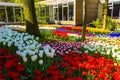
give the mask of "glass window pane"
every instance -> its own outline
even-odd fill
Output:
[[[63,7],[63,20],[68,20],[68,14],[67,16],[68,11],[68,7]]]
[[[54,16],[55,20],[58,20],[58,8],[54,8]]]
[[[69,3],[69,20],[71,20],[72,22],[73,18],[74,9],[73,6],[73,2],[71,3]]]
[[[0,22],[6,22],[6,18],[5,9],[4,8],[0,8]]]
[[[7,7],[7,10],[8,14],[7,12],[8,18],[9,23],[10,22],[14,22],[14,18],[13,11],[13,7]]]
[[[59,20],[62,20],[62,4],[59,4]]]
[[[21,14],[21,10],[19,9],[15,9],[15,12],[16,22],[21,22],[22,21]]]

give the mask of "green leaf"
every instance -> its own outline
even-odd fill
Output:
[[[29,68],[25,69],[28,71],[26,72],[32,73],[32,72]]]
[[[23,77],[22,75],[21,80],[26,80],[28,78],[24,76]]]

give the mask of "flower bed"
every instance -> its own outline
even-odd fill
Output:
[[[105,36],[107,37],[100,36],[96,37],[97,36],[93,37],[92,37],[88,39],[88,42],[92,40],[94,41],[98,41],[98,40],[102,42],[108,43],[113,46],[117,45],[120,49],[120,44],[119,46],[120,42],[120,37],[112,37],[114,38],[109,37]]]
[[[81,37],[82,33],[82,27],[75,27],[67,26],[63,26],[59,28],[57,28],[54,32],[54,34],[58,36],[68,37],[68,36]],[[91,34],[86,34],[87,37],[91,36],[95,36]],[[87,33],[87,30],[86,31]]]
[[[16,54],[14,54],[14,55],[6,50],[7,49],[2,48],[1,50],[0,48],[0,80],[20,80],[22,76],[23,76],[27,75],[25,73],[24,75],[25,69],[24,65],[20,63],[20,60],[18,55]]]
[[[111,37],[120,37],[120,33],[113,32],[108,35]]]
[[[21,56],[24,62],[28,62],[30,57],[31,59],[30,64],[31,62],[31,64],[35,62],[41,64],[41,61],[43,61],[43,57],[42,59],[43,54],[45,54],[47,58],[48,57],[53,57],[55,52],[55,50],[48,45],[44,46],[41,47],[41,45],[43,44],[39,43],[38,39],[39,41],[39,37],[35,37],[32,35],[27,34],[29,33],[20,33],[16,31],[13,31],[7,27],[0,27],[0,47],[7,48],[9,49],[9,51],[16,53]]]
[[[42,45],[44,46],[49,44],[51,47],[55,49],[55,53],[58,54],[68,53],[70,51],[77,53],[79,53],[79,49],[83,46],[83,43],[81,42],[60,42],[56,41],[58,42],[44,42]]]
[[[96,28],[87,27],[88,32],[92,33],[93,34],[109,34],[110,32],[111,31],[107,30]]]
[[[34,80],[61,80],[59,79],[66,80],[101,80],[99,79],[106,80],[119,80],[120,78],[120,67],[117,63],[112,60],[100,55],[101,54],[96,54],[92,56],[88,55],[90,54],[82,53],[76,53],[78,54],[71,52],[66,53],[68,54],[58,54],[54,56],[53,60],[51,59],[49,60],[47,64],[43,65],[45,64],[37,65],[38,64],[32,65],[28,64],[25,62],[21,62],[21,61],[20,57],[16,54],[12,54],[5,49],[0,49],[0,79],[3,80],[27,80],[25,79]],[[30,67],[34,66],[35,69],[34,70]],[[46,66],[49,65],[49,61],[51,65],[50,66]],[[39,68],[42,66],[44,66],[43,68]],[[47,68],[47,69],[44,68],[48,67]],[[35,68],[36,67],[38,68]]]
[[[118,44],[114,44],[114,43],[112,44],[111,43],[105,42],[104,41],[101,41],[100,40],[98,41],[98,39],[97,40],[93,40],[91,41],[89,40],[89,41],[86,41],[86,44],[80,49],[82,52],[85,52],[85,53],[90,53],[91,55],[94,55],[95,53],[99,53],[102,54],[108,57],[108,58],[111,58],[111,59],[118,60],[118,61],[120,60],[120,46]],[[113,44],[114,44],[114,45]],[[119,63],[120,64],[120,63]]]
[[[21,80],[26,80],[24,79],[31,80],[61,80],[59,79],[66,80],[115,80],[119,80],[120,78],[120,67],[118,64],[120,60],[120,49],[119,45],[115,45],[119,43],[117,43],[113,45],[111,44],[115,42],[110,41],[111,37],[104,40],[108,40],[106,42],[100,41],[96,38],[96,41],[94,41],[95,37],[90,38],[93,40],[89,40],[84,43],[78,42],[49,42],[39,43],[39,38],[32,35],[30,35],[26,33],[20,33],[16,31],[13,31],[7,27],[0,27],[0,49],[1,47],[0,51],[0,79],[7,80],[11,80],[9,79],[16,80],[14,79]],[[113,41],[119,41],[119,38],[114,38]],[[107,42],[108,41],[112,42],[111,43]]]
[[[71,26],[63,26],[59,27],[62,28],[69,31],[69,30],[71,31],[74,30],[72,31],[77,31],[82,32],[82,26],[77,27]],[[86,31],[87,31],[87,30],[86,29]]]

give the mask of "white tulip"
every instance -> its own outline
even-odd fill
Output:
[[[11,47],[12,44],[10,43],[8,43],[8,47]]]
[[[31,55],[31,59],[33,62],[36,61],[37,57],[37,55],[33,55],[32,57]]]
[[[115,63],[114,62],[114,66],[117,66],[119,64]]]
[[[40,50],[39,53],[39,57],[43,57],[43,50]]]
[[[26,51],[28,48],[29,50],[29,46],[25,46]]]
[[[24,51],[22,52],[20,52],[19,55],[23,57],[26,57],[27,53]]]
[[[34,38],[38,41],[39,39],[39,37]]]
[[[24,33],[24,35],[28,35],[28,33]]]
[[[30,44],[32,44],[34,42],[31,40],[29,40]]]
[[[112,57],[116,57],[116,54],[112,54]]]
[[[119,56],[118,58],[117,56],[116,60],[120,60]]]
[[[26,41],[26,44],[30,45],[30,42],[28,41]]]
[[[6,42],[3,42],[3,45],[6,45]]]
[[[16,54],[20,55],[20,51],[16,51]]]
[[[68,51],[64,52],[67,53],[68,53]],[[51,55],[52,58],[54,55]]]
[[[27,62],[27,57],[23,57],[23,61],[26,62]]]
[[[35,45],[34,44],[30,46],[31,51],[32,50],[35,50]]]
[[[39,64],[42,65],[43,64],[43,60],[39,60]]]
[[[43,46],[44,49],[50,49],[50,46],[48,44],[47,46]]]
[[[110,50],[111,49],[107,50],[106,54],[108,54],[106,55],[110,54]]]
[[[26,46],[24,43],[21,45]]]
[[[35,53],[38,53],[38,49],[35,49]]]
[[[21,51],[24,49],[22,48],[24,47],[20,46],[17,48]]]
[[[30,50],[28,54],[30,55],[34,55],[35,53],[35,52]]]
[[[54,53],[55,53],[55,49],[51,48],[51,52]]]
[[[85,53],[88,53],[90,51],[86,50]]]

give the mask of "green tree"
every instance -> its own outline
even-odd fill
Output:
[[[30,34],[41,37],[40,32],[38,27],[37,18],[36,20],[35,6],[34,7],[35,3],[34,5],[34,0],[1,0],[3,2],[12,2],[23,3],[24,13],[26,25],[26,32],[28,32]],[[35,0],[37,2],[38,1],[42,1],[40,0]]]
[[[26,24],[26,32],[28,32],[30,34],[41,37],[40,32],[39,30],[37,21],[36,16],[34,2],[34,0],[23,0],[23,5],[25,18]]]
[[[108,1],[110,0],[105,0],[105,2],[103,12],[103,29],[106,29],[107,27],[107,18],[108,6]]]
[[[86,33],[86,29],[87,19],[87,0],[83,0],[83,26],[82,33],[82,37],[81,41],[84,42]]]

